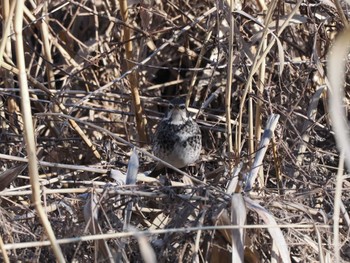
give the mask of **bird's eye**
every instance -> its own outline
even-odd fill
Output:
[[[172,110],[174,107],[175,106],[171,104],[168,106],[169,110]]]
[[[186,106],[185,108],[185,104],[182,104],[178,107],[182,110],[185,110]]]

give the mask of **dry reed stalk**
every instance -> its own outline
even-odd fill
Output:
[[[260,67],[258,80],[257,87],[257,100],[256,104],[255,125],[255,139],[257,142],[260,141],[262,128],[262,108],[263,104],[262,99],[266,83],[265,81],[266,67],[266,59],[265,57]],[[265,37],[261,40],[263,41],[262,47],[263,51],[267,46],[267,38]]]
[[[334,197],[334,211],[333,218],[334,222],[333,233],[333,242],[335,258],[335,262],[340,262],[340,231],[339,226],[340,212],[342,200],[342,194],[343,182],[344,170],[345,156],[344,152],[341,152],[340,157],[338,170],[336,178],[336,189]]]
[[[282,187],[283,189],[283,179],[281,169],[281,158],[279,155],[276,143],[276,139],[275,136],[273,136],[272,141],[272,151],[274,160],[274,164],[276,175],[276,177],[279,189],[280,194],[284,193],[283,192]],[[265,185],[265,182],[263,172],[261,169],[259,172],[259,183],[262,183],[262,185]]]
[[[263,0],[256,0],[257,4],[261,11],[266,11],[268,8],[266,2]]]
[[[156,192],[148,192],[132,190],[125,190],[112,187],[117,186],[113,184],[111,189],[105,188],[98,188],[93,186],[87,187],[75,188],[57,189],[45,189],[45,195],[70,194],[79,194],[90,193],[92,190],[97,193],[103,193],[107,192],[109,196],[118,195],[132,197],[142,197],[158,199],[161,198],[165,198],[169,195]],[[1,191],[0,196],[6,197],[17,196],[21,196],[30,195],[32,192],[28,190],[13,191],[15,192],[7,191]],[[180,194],[179,197],[184,200],[200,201],[205,202],[209,201],[208,197],[192,196],[193,195]],[[149,212],[153,212],[158,210],[151,209],[149,210],[145,208],[141,211]],[[104,184],[104,187],[109,185]],[[186,185],[182,186],[186,188]],[[98,186],[98,183],[95,184]]]
[[[231,215],[230,222],[232,225],[243,226],[247,223],[246,222],[247,212],[245,202],[241,193],[234,193],[231,198]],[[245,232],[243,228],[238,228],[240,229],[235,229],[231,231],[232,253],[232,262],[239,262],[244,263],[244,256],[245,236]]]
[[[48,2],[43,3],[42,14],[42,18],[40,26],[42,39],[43,47],[43,55],[45,59],[45,65],[47,77],[48,85],[49,89],[57,90],[56,89],[56,83],[55,78],[52,67],[53,63],[53,59],[51,53],[50,35],[48,27]]]
[[[203,235],[202,230],[199,230],[196,235],[195,241],[194,243],[194,247],[192,255],[193,262],[199,262],[200,248],[200,242]],[[204,222],[205,216],[207,211],[203,210],[198,222],[198,227],[202,227]]]
[[[132,99],[136,121],[137,130],[141,145],[147,144],[149,140],[147,133],[147,119],[146,119],[143,107],[141,103],[139,88],[139,83],[136,70],[132,70],[129,75],[129,79]],[[131,39],[131,31],[129,27],[124,27],[124,32],[123,41],[125,44],[125,52],[127,63],[127,70],[131,70],[133,68],[132,64],[133,56],[133,47]],[[130,21],[128,15],[128,6],[126,0],[119,0],[123,20],[126,24]]]
[[[348,136],[349,126],[346,121],[346,116],[343,108],[345,73],[345,63],[344,58],[349,54],[350,33],[350,29],[347,28],[339,34],[330,51],[327,64],[330,84],[329,97],[330,111],[330,115],[335,136],[338,148],[340,152],[339,166],[336,178],[336,184],[334,200],[333,231],[334,238],[333,242],[335,258],[335,262],[340,262],[340,242],[339,238],[340,218],[340,212],[342,200],[341,201],[344,176],[343,177],[344,162],[349,170],[350,166],[350,157],[349,140]]]
[[[248,175],[246,177],[246,184],[244,190],[246,192],[248,192],[252,190],[253,184],[254,184],[261,166],[266,152],[268,148],[269,143],[273,136],[274,131],[276,128],[280,115],[274,114],[272,114],[267,121],[262,139],[260,142],[254,161]]]
[[[39,166],[50,167],[54,167],[62,169],[67,169],[84,171],[104,174],[108,172],[108,170],[104,169],[99,169],[97,168],[80,165],[72,165],[68,164],[54,163],[43,161],[39,161],[37,162],[41,165]],[[2,159],[14,161],[23,162],[28,162],[28,159],[26,158],[8,155],[2,154],[0,154],[0,158]]]
[[[122,232],[110,233],[93,235],[89,235],[77,237],[69,238],[63,238],[58,240],[58,244],[68,244],[78,242],[99,240],[100,239],[110,239],[117,238],[130,237],[134,236],[138,234],[143,234],[147,236],[168,233],[175,233],[184,232],[184,233],[201,231],[218,230],[246,229],[264,229],[273,228],[296,229],[308,229],[312,230],[316,226],[313,224],[285,224],[281,225],[271,224],[260,224],[256,225],[230,225],[214,226],[192,227],[173,228],[165,229],[148,230],[135,232],[136,231]],[[6,250],[15,249],[37,247],[50,246],[50,241],[35,241],[33,242],[25,242],[9,244],[5,244],[4,247]],[[322,229],[331,229],[331,226],[327,225],[317,225],[317,228]]]
[[[12,22],[12,18],[14,13],[15,8],[15,4],[13,3],[10,7],[10,3],[9,0],[2,0],[2,14],[4,19],[2,31],[3,35],[0,45],[0,67],[2,66],[4,53],[6,51],[7,55],[11,56],[11,49],[12,51],[11,44],[9,36]],[[5,82],[5,87],[8,88],[14,88],[7,82]]]
[[[255,149],[254,146],[254,113],[253,100],[251,96],[249,96],[248,99],[248,108],[247,106],[248,112],[248,135],[247,139],[248,143],[248,155],[250,156],[249,160],[249,164],[253,163],[252,162],[252,158],[254,154]],[[252,92],[252,86],[249,86],[249,88],[248,93],[251,94]]]
[[[2,13],[4,21],[3,26],[3,36],[1,41],[0,50],[0,67],[2,66],[4,54],[8,55],[8,58],[12,58],[12,47],[10,35],[10,31],[14,12],[15,8],[15,1],[10,6],[10,1],[6,0],[2,0]],[[20,117],[16,118],[15,115],[19,107],[15,100],[13,98],[9,98],[7,102],[7,107],[2,103],[4,110],[6,107],[10,113],[9,122],[12,128],[15,122],[21,121]],[[13,73],[5,71],[4,74],[4,82],[5,88],[9,88],[9,89],[13,88],[14,84]],[[1,126],[5,128],[8,125],[1,120]],[[2,109],[1,111],[1,115],[4,116]],[[1,119],[5,121],[5,118]],[[18,132],[16,128],[16,132]]]
[[[261,138],[262,126],[262,119],[263,115],[262,110],[263,103],[262,100],[265,87],[266,83],[265,81],[266,67],[266,60],[265,57],[260,67],[256,93],[257,93],[256,111],[255,114],[255,134],[254,132],[255,137],[251,137],[250,140],[254,141],[259,142]],[[265,182],[264,178],[263,169],[260,169],[258,178],[259,182],[259,184],[263,189],[265,186]],[[262,46],[262,50],[266,49],[267,45],[267,38],[265,37],[261,40],[263,41]],[[258,149],[252,145],[253,150],[250,148],[251,152],[249,153],[253,155],[254,151]]]
[[[46,64],[45,62],[46,73],[48,81],[48,85],[50,89],[55,90],[56,90],[56,84],[52,66],[54,63],[53,58],[52,60],[49,38],[49,32],[47,23],[48,23],[47,19],[48,13],[48,3],[46,2],[43,6],[42,21],[41,19],[40,28],[41,33],[43,48],[43,56],[45,59]],[[50,128],[53,132],[55,136],[59,136],[59,132],[55,126],[52,120],[49,121],[49,126]],[[34,22],[36,21],[35,17],[30,12],[26,6],[24,9],[24,13]],[[56,113],[59,110],[57,106],[58,105],[54,105],[53,109]],[[44,107],[40,104],[39,105],[41,111],[45,111]],[[38,98],[36,94],[31,94],[32,97],[36,99]]]
[[[337,11],[344,26],[345,27],[347,27],[349,23],[348,24],[348,20],[347,17],[346,17],[340,2],[339,0],[334,0],[334,3],[336,7]],[[347,2],[349,3],[348,0]]]
[[[244,88],[244,92],[242,97],[241,98],[240,107],[238,121],[236,132],[236,148],[239,154],[241,150],[242,138],[242,120],[244,107],[247,94],[252,90],[252,85],[253,77],[259,66],[257,65],[259,60],[259,56],[260,56],[260,60],[261,62],[265,60],[266,54],[262,57],[261,53],[263,49],[264,41],[261,41],[261,42],[255,55],[253,64],[249,73],[249,75]],[[264,24],[265,25],[263,33],[262,40],[266,39],[268,32],[268,28],[265,26],[267,25],[271,22],[273,15],[273,13],[276,7],[278,2],[277,0],[273,0],[270,4],[267,13]],[[250,124],[253,124],[251,119]],[[252,151],[251,146],[249,147]],[[252,108],[249,109],[252,110]]]
[[[33,197],[33,202],[46,233],[48,236],[57,261],[60,262],[65,262],[64,256],[58,243],[50,223],[41,202],[41,197],[39,185],[38,170],[38,166],[36,154],[36,148],[34,138],[34,133],[31,110],[26,73],[25,59],[24,54],[22,30],[24,0],[20,0],[16,2],[16,10],[14,23],[14,27],[16,38],[16,53],[19,72],[19,77],[22,113],[24,123],[25,137],[29,166],[29,171]]]
[[[5,263],[9,263],[10,261],[5,248],[4,247],[3,239],[2,238],[0,234],[0,249],[2,253],[2,259],[3,259]]]
[[[300,143],[298,147],[298,154],[296,162],[297,166],[301,166],[303,162],[304,156],[304,154],[307,148],[307,144],[309,143],[310,139],[310,134],[312,127],[313,129],[313,124],[316,120],[317,113],[318,109],[317,108],[320,100],[326,88],[325,86],[319,86],[321,87],[317,87],[315,92],[312,97],[309,105],[307,111],[307,115],[308,119],[304,122],[302,129],[303,134],[302,135],[302,140]]]
[[[246,97],[251,87],[253,77],[265,59],[268,53],[276,42],[276,38],[272,38],[269,43],[266,49],[260,54],[262,48],[263,40],[261,43],[258,50],[257,55],[256,55],[250,72],[245,86],[244,93],[241,99],[238,124],[237,126],[238,128],[236,132],[236,141],[237,147],[241,147],[242,127],[242,116]],[[292,12],[288,16],[277,32],[276,36],[279,37],[280,35],[288,25],[290,20],[297,11],[303,0],[298,0]],[[267,21],[271,21],[273,12],[278,2],[277,0],[274,0],[268,10],[267,17],[271,17]],[[268,28],[264,27],[264,34],[266,37]]]
[[[233,75],[233,43],[235,30],[233,13],[235,10],[235,1],[230,0],[229,6],[230,10],[229,15],[229,24],[230,32],[229,30],[228,60],[227,75],[227,79],[225,91],[226,96],[225,97],[225,105],[226,123],[227,145],[227,149],[229,160],[229,164],[230,174],[232,174],[234,166],[234,154],[232,137],[232,133],[231,112],[231,98]],[[236,148],[236,154],[239,154],[239,150],[238,152]]]
[[[255,73],[263,62],[265,58],[270,51],[273,46],[278,39],[278,38],[289,24],[291,20],[295,14],[298,10],[302,2],[302,0],[298,0],[295,5],[293,9],[288,15],[286,19],[285,19],[283,23],[279,28],[276,34],[276,38],[272,38],[269,42],[268,46],[267,47],[263,52],[260,57],[258,61],[253,69],[254,75]],[[281,67],[285,66],[282,63]]]
[[[12,57],[12,48],[10,38],[8,37],[10,32],[10,26],[12,22],[12,16],[13,18],[15,4],[10,5],[9,0],[2,0],[1,2],[3,19],[4,21],[2,25],[2,32],[3,36],[0,45],[0,68],[3,61],[4,51],[8,57]],[[1,110],[6,108],[4,99],[0,98],[0,126],[1,128],[6,129],[8,126],[6,122],[5,111]],[[4,84],[5,88],[9,89],[13,89],[13,77],[12,73],[8,72],[4,72]]]

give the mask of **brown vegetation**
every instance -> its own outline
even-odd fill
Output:
[[[17,1],[1,0],[3,26],[0,53],[0,163],[3,172],[0,178],[0,223],[0,261],[52,262],[60,256],[46,240],[48,231],[52,227],[66,261],[101,262],[107,257],[127,259],[131,262],[152,261],[153,252],[159,262],[231,262],[231,251],[244,246],[245,262],[269,262],[283,251],[283,242],[287,244],[288,254],[280,256],[294,262],[323,262],[327,258],[334,259],[333,221],[335,178],[338,169],[339,157],[328,117],[326,63],[327,53],[334,38],[347,22],[342,7],[329,2],[305,1],[237,1],[234,7],[223,1],[159,1],[100,1],[45,1],[34,6],[34,1],[25,1],[22,32],[24,57],[15,48],[18,39],[14,32],[14,18],[18,16],[18,7],[12,14],[10,5]],[[193,178],[192,183],[173,173],[154,181],[141,174],[151,169],[156,163],[146,151],[151,152],[150,144],[152,132],[165,111],[168,100],[180,95],[186,96],[192,113],[200,125],[203,136],[203,151],[197,165],[185,171]],[[27,159],[29,149],[24,122],[23,87],[20,76],[20,59],[25,63],[31,107],[34,130],[38,163],[39,183],[23,164]],[[244,188],[246,179],[260,150],[259,145],[267,121],[272,114],[279,114],[278,126],[273,131],[252,189]],[[350,260],[348,233],[350,204],[347,189],[349,182],[344,180],[339,233],[342,261]],[[38,215],[31,188],[40,186],[40,199],[45,209],[49,225]],[[128,163],[139,168],[138,184],[123,185]],[[245,223],[243,240],[239,238],[242,232],[234,228]],[[129,162],[134,146],[139,157]],[[232,226],[233,230],[223,229],[222,225]],[[86,236],[84,240],[72,239]]]

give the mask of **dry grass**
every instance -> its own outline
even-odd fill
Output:
[[[32,197],[33,176],[21,164],[27,161],[28,149],[24,137],[25,129],[20,94],[21,85],[19,59],[23,59],[26,68],[35,136],[39,175],[40,197],[49,221],[66,261],[101,262],[107,257],[133,262],[154,262],[153,254],[158,262],[238,262],[244,248],[245,262],[271,262],[286,242],[288,253],[279,256],[286,262],[332,262],[335,258],[333,228],[335,176],[342,165],[332,132],[328,113],[327,80],[325,73],[326,56],[335,35],[342,30],[346,18],[340,6],[323,3],[276,1],[270,3],[248,1],[232,7],[234,15],[231,23],[229,5],[220,1],[148,1],[128,5],[128,14],[121,14],[119,4],[114,1],[50,1],[34,6],[28,1],[24,9],[23,30],[24,57],[15,51],[16,39],[12,23],[18,14],[11,11],[9,4],[16,1],[1,0],[3,26],[0,50],[0,161],[3,172],[0,179],[0,199],[0,257],[2,261],[52,262],[57,258],[47,236],[47,224],[42,224]],[[155,162],[145,151],[150,151],[151,134],[166,108],[167,100],[180,95],[187,96],[191,111],[201,126],[203,137],[203,152],[196,166],[185,172],[196,179],[194,184],[182,183],[181,176],[172,174],[155,181],[141,174],[151,169]],[[339,238],[342,262],[350,260],[349,233],[349,181],[344,179],[340,207]],[[268,119],[273,114],[279,114],[278,126],[273,130],[253,188],[246,192],[244,182],[254,167],[260,151],[259,144]],[[133,162],[140,173],[136,184],[124,185],[126,171],[134,145],[138,150],[139,164]],[[232,75],[232,85],[227,85],[228,74]]]

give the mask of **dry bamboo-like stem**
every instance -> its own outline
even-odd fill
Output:
[[[285,224],[281,225],[271,224],[257,224],[253,225],[228,225],[216,226],[186,227],[178,228],[156,229],[147,230],[135,232],[136,231],[122,232],[110,233],[93,235],[89,235],[77,237],[69,238],[63,238],[59,240],[59,244],[68,244],[77,242],[98,240],[101,239],[107,239],[128,237],[135,236],[135,234],[142,233],[146,235],[156,235],[169,233],[192,232],[203,231],[239,229],[262,229],[275,228],[277,227],[285,229],[310,229],[310,230],[315,228],[315,224]],[[36,241],[34,242],[25,242],[10,244],[5,244],[4,246],[6,250],[12,249],[16,249],[47,246],[49,245],[49,241]],[[329,230],[333,227],[325,224],[318,224],[317,228]]]
[[[285,18],[284,22],[279,29],[276,35],[276,37],[279,37],[288,25],[289,25],[290,21],[299,9],[300,4],[301,6],[302,0],[298,0],[295,5],[293,9],[286,19]],[[252,71],[255,73],[258,69],[265,58],[275,43],[276,42],[276,38],[272,38],[269,42],[269,44],[262,54],[260,58],[256,64]]]
[[[348,21],[345,15],[339,0],[335,0],[334,3],[335,5],[341,20],[344,25],[344,27],[347,27],[348,25]]]
[[[340,212],[342,192],[342,186],[344,178],[343,179],[344,169],[344,163],[345,163],[344,159],[345,157],[344,152],[341,152],[340,157],[337,175],[336,178],[336,189],[334,199],[334,212],[333,217],[334,225],[333,230],[334,238],[333,242],[336,262],[340,262],[340,245],[339,230]]]
[[[252,156],[254,152],[254,119],[253,112],[254,114],[253,100],[251,96],[249,96],[248,99],[248,155],[250,156],[249,161],[250,165],[252,162]],[[252,93],[252,87],[250,84],[248,93]]]
[[[84,171],[104,174],[108,172],[109,171],[105,169],[101,169],[93,167],[78,165],[63,164],[59,163],[54,163],[43,161],[38,161],[38,163],[40,166],[49,167],[53,167],[63,169],[67,169]],[[11,160],[11,161],[22,162],[28,162],[28,159],[21,157],[8,155],[4,154],[0,154],[0,159]]]
[[[109,195],[121,195],[133,197],[161,198],[165,198],[169,195],[167,194],[156,192],[152,192],[138,191],[133,189],[131,190],[127,190],[121,189],[113,188],[107,191]],[[92,187],[90,186],[88,187],[72,188],[50,189],[45,189],[45,195],[69,194],[73,194],[88,193],[92,191]],[[24,190],[12,192],[5,191],[0,192],[0,196],[6,196],[8,197],[13,196],[17,196],[30,195],[32,191]],[[180,194],[177,196],[184,200],[190,200],[206,202],[208,201],[208,197],[194,196],[190,194]],[[103,188],[94,188],[93,192],[100,193],[105,193],[107,189]],[[145,209],[149,212],[154,212],[157,210],[153,208],[149,210]]]
[[[237,225],[241,226],[245,225],[246,221],[247,213],[247,209],[243,197],[241,193],[236,193],[231,196],[231,216],[230,223],[233,225]],[[232,253],[232,262],[244,262],[244,251],[245,237],[245,233],[244,229],[235,229],[231,231]]]
[[[339,34],[330,51],[327,64],[328,73],[330,84],[329,97],[330,111],[330,115],[337,145],[340,152],[340,157],[338,170],[336,180],[336,187],[334,199],[333,230],[334,239],[333,244],[335,262],[340,262],[340,252],[339,227],[341,203],[344,166],[344,162],[349,170],[350,166],[350,159],[349,140],[348,136],[349,126],[347,122],[343,104],[344,96],[344,85],[346,72],[345,71],[345,61],[343,58],[347,56],[349,52],[350,34],[350,29],[348,28]]]
[[[36,154],[36,149],[34,137],[34,133],[31,110],[26,73],[24,52],[22,31],[23,15],[24,0],[19,0],[16,2],[15,25],[14,24],[16,39],[16,54],[19,71],[19,79],[21,100],[22,112],[24,123],[24,133],[29,163],[29,172],[33,196],[33,202],[39,217],[48,236],[55,255],[58,262],[65,262],[61,249],[57,241],[54,233],[41,202],[40,190],[39,183],[38,166]]]
[[[258,48],[258,50],[254,59],[253,65],[248,77],[243,95],[241,99],[240,109],[239,114],[237,129],[236,136],[236,148],[239,154],[241,146],[242,121],[243,113],[243,108],[245,103],[245,99],[248,93],[251,89],[251,88],[253,77],[258,67],[256,67],[258,61],[259,55],[261,52],[263,45],[264,41],[262,41]],[[264,24],[267,25],[269,24],[272,18],[273,12],[278,2],[277,0],[273,0],[268,10]],[[263,34],[262,39],[266,39],[267,34],[269,29],[265,25]]]
[[[258,88],[257,92],[258,98],[256,105],[255,124],[255,139],[258,143],[259,140],[260,142],[262,126],[261,128],[262,122],[262,117],[261,113],[262,107],[262,99],[261,99],[263,94],[265,83],[266,63],[266,59],[264,58],[263,62],[261,65],[259,73],[259,81],[257,86]],[[267,44],[267,39],[266,37],[261,41],[263,41],[262,48],[266,50]]]
[[[147,129],[146,130],[147,124],[147,119],[146,119],[143,107],[141,103],[139,89],[138,80],[136,71],[132,71],[129,76],[129,80],[131,88],[131,93],[134,109],[136,121],[136,124],[140,142],[143,144],[148,142]],[[131,62],[133,56],[133,48],[131,38],[131,31],[129,27],[124,27],[124,34],[123,38],[125,43],[125,52],[127,63],[127,70],[131,70],[133,66]],[[128,21],[128,6],[126,0],[119,0],[122,17],[124,22],[127,23]]]
[[[272,150],[274,162],[276,176],[281,196],[283,193],[283,189],[282,191],[283,185],[283,181],[281,170],[281,162],[280,157],[278,154],[275,135],[272,138]],[[260,184],[263,186],[265,185],[264,175],[263,173],[263,169],[260,169],[258,173],[259,173],[258,177],[259,183]]]
[[[231,97],[232,83],[233,75],[232,77],[233,63],[233,49],[234,27],[234,21],[233,17],[234,5],[234,1],[230,0],[230,5],[229,24],[230,28],[229,35],[228,60],[227,73],[227,79],[225,91],[226,94],[225,99],[225,111],[227,123],[226,124],[227,142],[228,152],[230,160],[230,173],[231,171],[232,173],[231,168],[233,168],[232,161],[233,150],[232,135],[231,111]]]
[[[255,122],[255,142],[259,142],[261,138],[262,124],[262,99],[265,83],[266,63],[266,59],[264,58],[263,62],[260,67],[259,76],[258,80],[259,78],[257,93],[258,97],[256,105]],[[261,169],[260,168],[258,178],[260,187],[264,187],[264,182],[263,169]],[[249,141],[251,144],[249,155],[253,156],[254,151],[257,150],[254,146],[254,141],[251,137]],[[263,49],[266,49],[267,45],[267,39],[265,36],[262,41],[263,41],[262,46]],[[249,129],[253,132],[253,126]]]
[[[236,139],[236,149],[240,149],[241,144],[242,124],[242,116],[245,99],[247,95],[254,75],[257,71],[274,44],[275,44],[276,39],[274,37],[269,43],[269,44],[260,57],[256,56],[251,70],[246,83],[244,93],[242,97],[240,107],[239,118],[237,126]],[[302,2],[302,0],[298,0],[294,8],[287,18],[281,26],[278,31],[276,35],[278,37],[282,33],[289,23],[289,22],[299,7]],[[260,44],[257,54],[259,54],[261,49],[262,43]],[[279,1],[274,1],[271,3],[275,6],[278,2]],[[276,9],[271,5],[269,8],[269,13],[271,9]],[[264,33],[265,35],[265,30]]]
[[[265,11],[267,10],[267,6],[265,1],[263,0],[256,0],[257,6],[259,7],[260,11]]]
[[[49,31],[47,23],[48,3],[49,2],[44,2],[43,7],[43,12],[42,19],[40,25],[41,35],[43,46],[43,55],[45,58],[46,73],[48,81],[48,87],[51,89],[56,90],[55,79],[55,78],[52,66],[54,62],[53,63],[53,59],[51,55],[51,51],[49,39]],[[49,125],[51,129],[56,136],[59,135],[59,132],[55,126],[54,121],[50,119],[49,124]],[[26,7],[24,11],[27,15],[31,14],[31,19],[35,18]],[[53,108],[52,106],[54,112],[58,112],[59,110],[58,106],[54,104]]]
[[[1,2],[3,19],[2,30],[3,34],[2,39],[0,42],[0,68],[2,63],[5,49],[6,47],[6,51],[7,55],[11,55],[11,41],[9,41],[7,36],[9,35],[10,25],[12,20],[11,19],[13,15],[15,3],[11,7],[11,12],[10,9],[10,5],[9,0],[2,0]],[[5,111],[2,109],[5,109],[5,101],[1,96],[0,99],[0,128],[4,129],[5,130],[8,126],[5,120],[6,119],[5,115]],[[4,76],[4,84],[5,88],[10,89],[11,89],[12,85],[11,86],[13,80],[12,75],[12,73],[7,72],[3,72]]]
[[[203,234],[202,232],[204,231],[199,230],[197,233],[195,241],[195,243],[193,251],[193,262],[199,262],[200,246],[200,244],[201,238]],[[198,221],[198,225],[199,227],[203,226],[205,216],[207,211],[204,210],[204,211],[200,217]]]
[[[15,2],[11,2],[8,0],[2,0],[2,13],[4,21],[3,24],[3,32],[2,39],[0,45],[0,67],[3,62],[3,57],[5,53],[9,58],[12,58],[12,48],[11,39],[9,36],[12,22],[12,18],[14,13],[15,7]],[[15,112],[18,107],[17,102],[12,98],[7,99],[7,108],[9,112],[9,122],[12,127],[16,127],[12,124],[18,121],[13,113]],[[12,89],[14,85],[13,73],[4,71],[3,76],[4,84],[5,88]],[[0,113],[2,117],[1,120],[1,125],[4,129],[8,124],[4,120],[6,119],[3,110],[1,110]],[[1,109],[5,109],[4,101],[0,103],[2,104]],[[2,101],[1,97],[0,101]]]
[[[4,245],[1,235],[0,236],[0,248],[2,255],[2,257],[5,263],[9,263],[10,261],[9,262],[9,258],[8,256],[5,247],[4,249]]]
[[[43,11],[43,18],[40,25],[41,32],[43,44],[43,52],[46,62],[46,70],[48,81],[48,85],[50,89],[56,89],[55,80],[54,74],[52,68],[53,60],[51,54],[50,44],[49,39],[50,39],[49,35],[49,31],[47,23],[47,10],[48,2],[44,2]]]
[[[15,7],[15,4],[13,3],[10,9],[9,5],[9,1],[7,0],[3,0],[2,3],[2,8],[4,20],[5,21],[3,24],[3,36],[0,45],[0,67],[1,67],[3,60],[3,55],[7,46],[7,45],[11,45],[11,43],[8,38],[10,31],[11,19],[13,15]]]
[[[268,145],[273,136],[273,133],[277,125],[280,116],[276,114],[272,114],[267,121],[267,122],[262,140],[260,142],[258,151],[254,160],[254,162],[250,171],[246,179],[246,183],[244,191],[247,192],[251,190],[256,179],[259,171],[262,165],[262,161],[264,157],[268,147]]]

